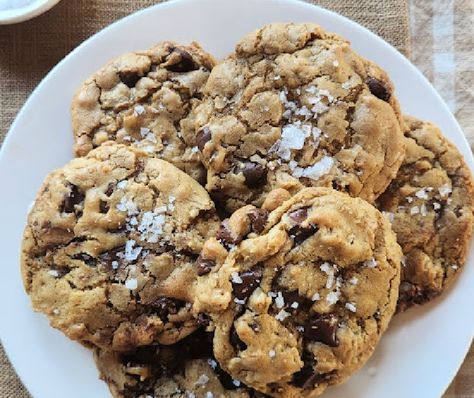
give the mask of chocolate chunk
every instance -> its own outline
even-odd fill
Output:
[[[120,72],[119,73],[119,77],[122,82],[130,88],[133,88],[136,84],[141,78],[142,77],[138,72],[134,71],[122,71]]]
[[[261,233],[264,229],[268,219],[268,211],[264,209],[256,209],[251,212],[250,212],[248,216],[249,216],[251,222],[252,230],[257,233]]]
[[[96,262],[97,262],[95,258],[86,253],[77,253],[79,254],[74,254],[71,258],[75,260],[80,260],[82,261],[89,266],[94,267],[96,266]]]
[[[261,281],[263,274],[263,269],[261,265],[256,265],[250,270],[244,272],[238,275],[242,281],[241,283],[232,282],[233,288],[233,292],[236,298],[240,300],[244,300],[248,298],[259,285]]]
[[[294,240],[295,244],[300,244],[318,231],[319,228],[315,225],[309,225],[309,226],[305,228],[298,225],[290,229],[289,232],[290,237]]]
[[[378,98],[384,101],[388,101],[389,100],[391,95],[387,88],[385,86],[381,81],[377,79],[369,76],[366,82],[368,86],[371,93]]]
[[[194,61],[191,55],[186,51],[179,48],[173,48],[170,54],[169,61],[177,59],[177,63],[166,65],[166,69],[173,72],[182,73],[188,72],[199,69],[198,65]],[[177,53],[178,57],[172,57]]]
[[[232,325],[230,332],[230,341],[233,347],[239,350],[239,351],[243,351],[247,349],[247,345],[242,341],[237,333],[237,332],[234,325]]]
[[[301,224],[307,218],[308,214],[308,209],[307,207],[305,208],[301,208],[294,211],[288,214],[289,218],[295,223],[297,224]]]
[[[303,389],[313,388],[317,383],[317,382],[321,380],[321,375],[317,372],[310,366],[305,366],[298,372],[293,375],[293,384]]]
[[[308,340],[320,342],[335,348],[339,343],[336,336],[337,327],[338,323],[338,319],[333,315],[324,315],[322,316],[317,316],[314,318],[309,320],[305,327],[304,336]]]
[[[197,323],[201,326],[206,327],[210,325],[211,319],[208,314],[203,313],[199,313],[197,317]]]
[[[119,257],[119,253],[123,253],[125,249],[125,247],[124,246],[120,246],[101,254],[99,257],[99,261],[104,264],[105,264],[108,269],[113,269],[118,267],[113,267],[112,263],[115,262],[119,263],[123,260],[121,259],[123,258]]]
[[[199,150],[203,151],[204,148],[207,142],[209,142],[211,138],[211,133],[210,129],[206,126],[199,130],[196,136],[196,140]]]
[[[215,261],[209,259],[205,259],[200,256],[199,256],[195,263],[196,268],[198,276],[202,276],[208,274],[212,269],[215,265]]]
[[[220,226],[216,234],[216,239],[217,239],[223,243],[230,244],[234,245],[240,243],[243,239],[243,237],[233,232],[230,227],[229,223],[229,219],[226,219],[222,221]]]
[[[165,297],[161,297],[154,301],[152,305],[158,315],[162,319],[166,319],[170,315],[177,314],[179,310],[185,303],[180,300]]]
[[[260,186],[265,184],[267,175],[267,169],[260,164],[255,163],[251,162],[246,162],[243,166],[242,171],[244,175],[246,184],[249,188],[256,188]]]
[[[284,290],[281,292],[284,299],[285,305],[287,306],[286,310],[291,313],[302,310],[303,311],[307,311],[311,305],[311,301],[304,297],[299,294],[297,290],[291,291],[286,291]],[[294,303],[298,304],[296,308],[292,307]]]
[[[106,197],[107,196],[112,196],[110,195],[114,192],[116,185],[116,183],[114,182],[110,182],[112,183],[109,183],[107,188],[105,192]]]
[[[100,200],[99,208],[100,212],[105,214],[106,213],[109,211],[109,204],[105,201]]]
[[[79,204],[84,201],[85,197],[83,193],[79,191],[79,188],[75,185],[71,184],[71,189],[69,194],[65,196],[62,206],[61,211],[64,213],[73,213],[75,210],[75,205]]]

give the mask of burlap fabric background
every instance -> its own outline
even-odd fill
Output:
[[[26,23],[10,26],[0,26],[0,145],[3,140],[16,114],[32,90],[51,68],[77,45],[105,26],[116,20],[136,10],[161,2],[150,0],[63,0],[60,4],[44,15]],[[408,20],[408,5],[406,0],[311,0],[311,2],[336,11],[364,25],[398,48],[403,54],[410,55],[410,37]],[[31,397],[15,375],[0,345],[0,398],[26,398]],[[445,397],[454,398],[474,397],[474,388],[472,378],[474,372],[472,360],[464,367]],[[413,0],[420,15],[424,15],[423,10],[418,7],[422,3],[432,3],[427,0]],[[422,56],[419,61],[424,61]]]

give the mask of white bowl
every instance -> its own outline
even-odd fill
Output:
[[[34,0],[29,4],[21,7],[3,10],[0,9],[0,25],[7,24],[12,24],[22,22],[33,18],[47,11],[59,2],[61,0]]]

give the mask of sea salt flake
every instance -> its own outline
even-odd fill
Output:
[[[118,269],[119,265],[118,261],[115,260],[111,262],[112,269]]]
[[[48,273],[49,275],[54,277],[57,278],[59,277],[59,272],[56,270],[49,270]]]
[[[452,191],[452,190],[449,184],[445,183],[447,184],[445,184],[438,188],[438,191],[442,198],[443,197],[447,197]]]
[[[315,180],[318,180],[325,175],[330,171],[334,164],[334,158],[327,156],[325,156],[322,158],[312,166],[308,167],[303,170],[302,176]]]
[[[242,284],[243,282],[243,281],[237,272],[232,272],[231,274],[231,278],[232,282],[238,284]]]
[[[345,302],[345,308],[349,310],[350,311],[355,313],[356,311],[356,306],[355,304],[351,302],[347,302],[346,304]]]
[[[320,270],[325,273],[328,277],[326,283],[326,288],[328,289],[332,288],[332,287],[334,283],[334,275],[335,271],[334,267],[329,264],[330,263],[325,262],[320,266]]]
[[[295,302],[292,303],[290,307],[294,309],[297,309],[299,307],[299,303],[295,301]]]
[[[158,208],[159,211],[152,212],[150,211],[143,213],[141,221],[137,229],[141,233],[140,240],[146,241],[150,243],[154,243],[158,242],[160,236],[163,232],[163,227],[165,223],[166,217],[163,213],[163,209]],[[166,206],[163,206],[165,212],[166,210]]]
[[[189,393],[188,394],[187,398],[196,398],[195,394],[191,392]]]
[[[385,218],[391,223],[393,224],[394,220],[394,213],[390,212],[387,212],[383,211],[382,213]]]
[[[54,308],[53,310],[53,314],[55,315],[59,315],[60,314],[60,310],[58,308]]]
[[[320,299],[320,295],[319,293],[315,293],[311,298],[311,301],[319,301]]]
[[[277,297],[277,294],[274,292],[270,291],[267,293],[268,297],[273,298]]]
[[[134,290],[137,289],[138,285],[138,282],[136,278],[130,278],[132,279],[127,279],[125,282],[125,287],[130,290]]]
[[[283,321],[288,317],[291,315],[291,314],[286,311],[282,309],[275,317],[275,319],[279,321]]]
[[[200,375],[198,379],[195,383],[195,385],[199,386],[203,386],[207,384],[209,380],[209,377],[207,375],[203,374],[201,375]]]
[[[217,362],[213,359],[209,358],[207,361],[211,368],[214,370],[217,368]]]
[[[275,350],[270,350],[268,353],[268,354],[270,358],[273,358],[277,355],[276,354]]]
[[[333,61],[333,66],[338,67],[339,66],[339,62],[336,60]]]
[[[354,276],[348,281],[353,285],[357,285],[358,283],[358,278]]]
[[[418,191],[415,194],[416,197],[423,200],[427,200],[429,197],[427,193],[426,189],[422,189]]]
[[[433,208],[435,211],[440,209],[441,207],[441,205],[439,203],[435,202],[433,202]]]
[[[419,207],[417,206],[413,206],[410,210],[410,214],[413,215],[415,215],[419,213]]]
[[[427,209],[425,204],[422,204],[420,207],[420,212],[422,216],[426,216],[427,214]]]
[[[150,129],[145,127],[141,127],[140,129],[140,133],[143,138],[145,138],[149,133],[150,135],[151,131]]]
[[[196,146],[195,146],[191,148],[191,153],[199,153],[199,148]]]
[[[364,262],[364,265],[369,268],[374,269],[372,268],[376,268],[377,264],[377,261],[372,256],[372,258]]]
[[[135,243],[137,242],[134,240],[128,240],[126,243],[124,256],[125,260],[130,261],[128,262],[133,261],[137,259],[140,254],[142,247],[139,246],[134,248]]]
[[[212,392],[208,391],[206,394],[206,398],[214,398],[214,394]]]
[[[135,203],[130,199],[125,196],[124,196],[116,206],[116,207],[119,211],[126,212],[130,217],[139,213],[138,209]]]
[[[412,203],[414,199],[411,197],[406,197],[406,199],[408,203]]]
[[[234,302],[239,305],[243,305],[247,302],[245,301],[247,300],[243,299],[234,298]]]
[[[135,116],[141,115],[145,113],[145,108],[141,105],[136,105],[134,109]]]
[[[450,267],[454,270],[456,270],[460,267],[457,265],[453,265]]]
[[[127,180],[123,180],[117,183],[117,187],[118,189],[122,189],[122,190],[126,188],[128,184],[128,181]]]
[[[350,89],[352,85],[352,82],[349,80],[341,84],[342,88],[346,90]]]
[[[326,301],[331,305],[333,305],[337,303],[340,297],[340,292],[338,291],[333,291],[329,293],[328,294],[326,297]]]
[[[281,292],[279,292],[278,291],[277,296],[275,299],[275,304],[278,309],[280,309],[284,307],[285,303],[284,299]]]
[[[232,383],[235,385],[233,386],[240,387],[241,383],[239,380],[233,379],[232,382]]]

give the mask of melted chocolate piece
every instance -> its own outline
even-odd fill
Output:
[[[301,310],[306,312],[311,306],[312,302],[305,297],[299,295],[298,290],[292,291],[283,291],[281,292],[285,302],[287,308],[286,310],[291,313],[294,313]],[[292,307],[292,306],[295,303],[299,304],[296,308]]]
[[[295,223],[297,224],[301,224],[307,218],[308,214],[308,209],[307,207],[305,208],[301,208],[294,211],[288,214],[289,218]]]
[[[256,188],[261,186],[265,184],[268,171],[265,167],[260,164],[255,163],[251,162],[246,162],[243,167],[242,171],[244,175],[247,187],[252,188]]]
[[[247,345],[241,340],[237,333],[234,325],[232,325],[229,337],[230,337],[230,341],[233,347],[240,351],[243,351],[247,349]]]
[[[77,205],[83,202],[85,198],[85,195],[81,192],[80,192],[78,187],[75,185],[71,184],[71,189],[69,194],[65,196],[61,209],[61,212],[66,213],[73,213],[75,210],[75,205]]]
[[[309,320],[305,326],[304,337],[306,339],[312,341],[320,342],[327,345],[331,347],[336,347],[339,343],[337,339],[336,333],[338,325],[338,319],[333,315],[323,315],[321,316],[317,316]]]
[[[209,142],[211,138],[211,133],[210,129],[206,126],[199,130],[196,137],[197,146],[202,152],[207,142]]]
[[[100,204],[99,207],[100,213],[104,213],[103,214],[107,213],[110,207],[109,208],[109,204],[105,201],[100,200]]]
[[[216,238],[224,244],[228,244],[232,245],[240,243],[243,239],[243,236],[238,235],[233,232],[230,227],[229,223],[229,219],[226,219],[222,221],[220,226],[216,234]]]
[[[107,188],[105,192],[106,197],[107,196],[112,196],[110,195],[114,192],[116,185],[116,183],[114,182],[110,182],[112,183],[109,183]]]
[[[136,84],[141,78],[142,76],[138,73],[134,71],[121,71],[123,72],[119,72],[119,77],[122,82],[130,88],[133,88]]]
[[[173,315],[178,313],[179,309],[184,306],[184,302],[180,300],[164,297],[160,297],[152,303],[152,305],[158,316],[162,319],[166,319],[169,315]]]
[[[198,276],[202,276],[208,274],[216,264],[215,265],[215,261],[209,259],[205,259],[200,256],[199,256],[195,263],[196,269]]]
[[[386,86],[381,81],[377,79],[369,76],[366,82],[368,86],[371,93],[378,98],[382,100],[387,102],[390,98],[391,95]]]
[[[251,212],[250,212],[248,216],[249,216],[251,222],[252,230],[258,234],[260,234],[265,228],[268,218],[268,211],[264,209],[256,209]]]
[[[294,240],[295,244],[300,244],[318,231],[319,227],[315,225],[311,225],[305,228],[298,225],[290,229],[289,232],[290,237]]]
[[[260,284],[263,274],[263,267],[258,264],[248,271],[244,272],[238,275],[242,281],[241,283],[232,282],[233,292],[236,298],[240,300],[244,300],[248,298]]]
[[[74,254],[71,258],[75,260],[80,260],[82,261],[89,266],[94,267],[96,266],[97,260],[93,257],[86,253],[77,253],[79,254]]]
[[[180,73],[184,73],[199,69],[199,67],[194,61],[191,55],[186,51],[179,48],[173,48],[170,55],[174,53],[180,55],[176,57],[178,61],[174,64],[166,66],[166,69],[170,71]]]

